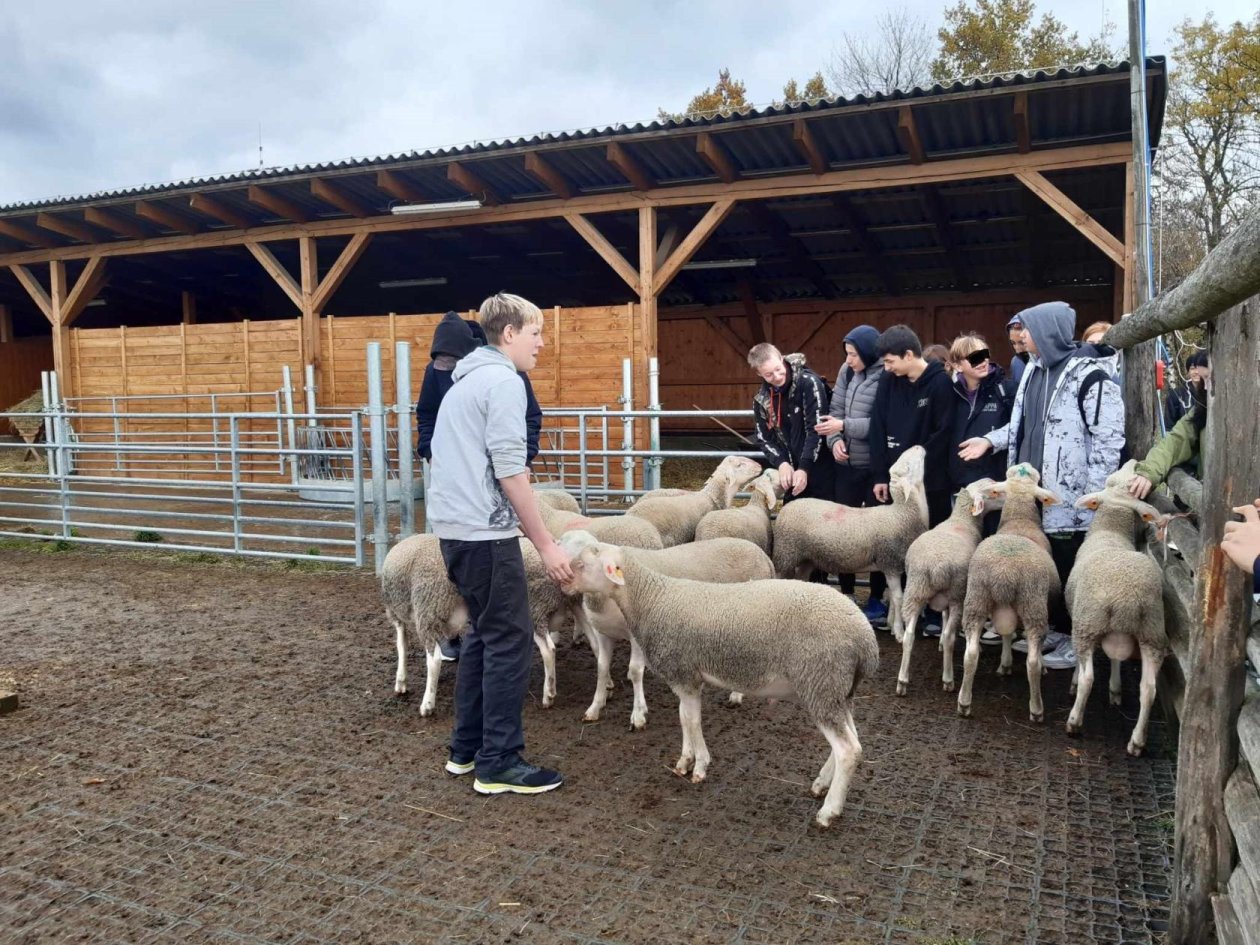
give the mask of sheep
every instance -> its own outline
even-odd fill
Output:
[[[762,466],[751,458],[739,456],[727,456],[719,465],[700,490],[679,496],[652,495],[639,500],[627,510],[626,515],[650,521],[660,535],[665,548],[693,541],[697,526],[706,513],[719,509],[728,509],[735,494],[746,484],[761,473]]]
[[[683,749],[673,771],[697,784],[705,779],[711,758],[701,731],[701,692],[705,683],[751,694],[800,702],[832,748],[810,791],[826,798],[816,816],[818,826],[826,828],[840,811],[862,751],[852,714],[852,700],[859,681],[878,672],[878,648],[872,627],[854,603],[830,589],[808,583],[773,579],[723,586],[663,576],[647,565],[636,551],[600,544],[586,547],[573,561],[574,575],[570,590],[612,597],[653,670],[664,678],[678,697]]]
[[[399,695],[407,694],[407,627],[411,628],[415,638],[426,654],[426,685],[420,708],[420,715],[429,716],[434,712],[441,661],[439,643],[463,632],[469,620],[467,607],[455,586],[448,578],[437,536],[424,534],[411,536],[395,545],[386,556],[380,579],[387,617],[395,630],[398,659],[394,690]],[[529,541],[521,538],[521,544],[525,565],[534,638],[544,664],[543,708],[550,707],[556,696],[555,647],[552,633],[558,632],[574,612],[574,604],[547,575],[537,551]]]
[[[773,558],[778,576],[804,578],[814,569],[840,574],[877,570],[887,574],[890,599],[889,625],[900,642],[903,629],[901,576],[905,568],[905,555],[910,545],[927,527],[928,518],[926,494],[923,485],[925,450],[918,446],[907,449],[890,469],[893,505],[856,508],[816,499],[798,499],[785,503],[773,526]]]
[[[751,542],[736,537],[719,537],[662,550],[642,551],[638,559],[652,569],[672,577],[720,583],[735,583],[774,577],[773,566],[768,556]],[[647,709],[643,684],[644,655],[642,650],[632,637],[621,612],[608,596],[583,595],[579,623],[597,657],[597,683],[594,697],[582,720],[589,722],[598,721],[606,704],[608,691],[611,687],[610,666],[614,641],[629,640],[631,649],[628,677],[634,690],[631,730],[642,730],[646,725]],[[562,540],[562,546],[575,555],[581,548],[581,544],[571,545],[574,540],[595,544],[593,537],[583,532],[572,532]],[[737,705],[743,700],[737,691],[729,697],[730,704]]]
[[[752,495],[747,504],[738,508],[721,509],[708,512],[701,520],[695,531],[695,541],[701,541],[725,536],[740,538],[753,542],[764,552],[769,552],[771,547],[771,513],[778,501],[776,470],[768,470],[751,484]]]
[[[980,637],[985,619],[991,617],[993,629],[1003,637],[1003,652],[998,674],[1011,674],[1010,642],[1018,625],[1023,625],[1028,644],[1026,671],[1029,684],[1029,714],[1031,722],[1043,722],[1041,641],[1047,629],[1050,598],[1060,594],[1060,580],[1049,550],[1049,542],[1041,528],[1037,503],[1052,504],[1059,502],[1057,495],[1039,486],[1038,471],[1025,463],[1009,468],[1005,482],[991,484],[985,491],[986,497],[1005,499],[998,533],[981,542],[970,562],[963,611],[963,626],[966,642],[963,677],[956,708],[961,717],[970,717],[974,679],[980,653]]]
[[[546,503],[539,503],[539,511],[545,526],[555,539],[560,539],[568,532],[581,529],[590,532],[596,539],[618,545],[648,549],[659,549],[664,547],[661,536],[654,526],[644,518],[619,515],[588,517],[554,508]]]
[[[580,514],[580,507],[576,499],[568,493],[560,489],[550,488],[543,488],[535,485],[534,490],[539,505],[548,505],[550,508],[575,514]]]
[[[916,625],[921,609],[929,605],[944,615],[944,625],[940,645],[942,653],[942,685],[945,692],[954,692],[953,658],[955,635],[960,624],[967,584],[968,567],[981,539],[981,515],[1000,504],[1000,498],[988,498],[986,493],[993,480],[986,478],[970,484],[958,492],[951,517],[914,540],[906,554],[906,587],[903,593],[903,608],[907,615],[901,643],[903,649],[896,687],[896,694],[904,697],[908,693],[910,665],[915,638]]]
[[[1156,677],[1168,649],[1164,619],[1162,577],[1158,565],[1147,555],[1134,549],[1135,517],[1162,527],[1169,521],[1157,509],[1129,495],[1126,488],[1134,473],[1132,461],[1108,478],[1103,491],[1082,496],[1075,506],[1096,511],[1065,587],[1065,597],[1072,619],[1072,635],[1078,661],[1074,682],[1077,696],[1065,726],[1068,735],[1078,735],[1083,728],[1085,709],[1094,678],[1093,653],[1099,644],[1111,661],[1110,704],[1120,704],[1120,663],[1139,650],[1142,664],[1138,718],[1127,746],[1128,755],[1140,756],[1144,749],[1151,708],[1156,694]]]

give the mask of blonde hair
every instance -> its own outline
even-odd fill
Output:
[[[985,339],[976,333],[967,333],[954,339],[949,350],[950,361],[959,362],[965,359],[967,355],[989,347]]]
[[[1100,330],[1104,332],[1113,327],[1113,323],[1106,321],[1097,321],[1092,323],[1082,332],[1081,339],[1085,340],[1093,333]]]
[[[517,295],[500,292],[488,298],[481,304],[478,315],[478,319],[490,344],[499,344],[506,328],[510,326],[519,332],[527,326],[542,325],[544,321],[540,309],[533,303]]]
[[[755,369],[770,360],[776,357],[782,357],[778,348],[770,343],[764,342],[756,345],[749,351],[747,360],[750,366]]]

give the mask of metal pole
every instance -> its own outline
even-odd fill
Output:
[[[588,509],[588,500],[587,489],[588,485],[587,450],[587,434],[586,423],[587,415],[583,413],[578,416],[579,425],[578,429],[579,445],[578,449],[580,466],[579,472],[580,494],[580,508],[584,515]]]
[[[114,415],[113,420],[113,430],[115,447],[120,444],[120,419],[118,415],[118,397],[111,397],[111,411]],[[121,472],[121,454],[115,451],[115,469]]]
[[[49,477],[56,476],[56,460],[53,447],[55,441],[54,424],[54,418],[50,415],[52,410],[51,383],[49,371],[41,371],[41,386],[43,398],[43,411],[47,414],[44,419],[44,428]]]
[[[64,419],[64,406],[61,400],[57,373],[53,370],[49,375],[49,392],[53,402],[55,413],[53,424],[53,429],[56,440],[56,461],[55,465],[58,481],[61,522],[61,538],[66,541],[72,536],[69,520],[69,485],[70,465],[66,442],[68,438],[68,425]]]
[[[386,454],[386,427],[383,402],[381,346],[379,342],[368,342],[367,347],[367,377],[369,401],[368,409],[371,456],[371,477],[374,527],[373,532],[375,569],[378,576],[382,571],[389,541],[388,531],[387,484],[388,469]]]
[[[609,424],[607,412],[607,405],[602,405],[601,408],[602,415],[601,420],[601,449],[607,451],[609,447],[608,434],[609,436]],[[602,484],[605,491],[611,487],[609,479],[609,457],[605,455],[602,462]]]
[[[288,448],[292,450],[297,448],[296,439],[296,425],[293,418],[294,410],[292,378],[289,365],[282,365],[282,372],[283,383],[282,390],[284,402],[283,410],[288,416],[286,423],[287,428]],[[293,484],[297,484],[299,476],[298,469],[298,457],[291,453],[288,457]],[[282,465],[284,460],[282,455]]]
[[[317,389],[314,365],[308,363],[305,367],[305,384],[304,388],[306,400],[306,413],[312,415],[316,414]],[[317,426],[317,419],[313,416],[309,416],[307,422],[308,426],[313,427]]]
[[[395,342],[396,402],[399,483],[400,519],[400,538],[405,538],[415,534],[414,459],[412,440],[414,408],[411,399],[410,342]]]
[[[365,562],[364,537],[364,491],[362,463],[363,440],[362,427],[362,414],[357,411],[351,415],[352,475],[354,514],[355,560],[356,566],[362,567]]]
[[[209,396],[209,405],[212,418],[212,439],[213,445],[216,449],[214,456],[214,466],[215,472],[219,472],[221,468],[220,455],[216,450],[220,445],[219,435],[220,431],[217,407],[217,396],[212,392]]]
[[[632,399],[632,364],[631,359],[627,358],[622,361],[622,394],[618,399],[624,410],[633,410]],[[635,488],[635,480],[634,459],[627,455],[622,459],[622,467],[625,479],[624,486],[627,491],[633,492]],[[634,419],[630,417],[623,417],[623,434],[622,451],[632,450],[634,445]]]
[[[234,551],[239,554],[242,550],[241,519],[240,446],[238,418],[233,415],[229,417],[230,432],[229,436],[231,476],[233,545]]]
[[[1134,209],[1134,227],[1136,246],[1136,268],[1134,309],[1148,300],[1152,293],[1150,257],[1150,211],[1149,194],[1150,172],[1150,152],[1146,94],[1145,57],[1145,19],[1144,0],[1129,0],[1128,8],[1129,30],[1130,90],[1135,194]]]
[[[649,379],[649,399],[648,410],[661,411],[661,405],[659,401],[659,361],[654,357],[649,359],[648,375]],[[650,472],[651,488],[655,489],[660,488],[661,478],[661,458],[654,456],[648,460],[648,468]],[[660,422],[659,417],[652,417],[649,422],[650,436],[649,448],[654,451],[660,450]],[[645,475],[645,487],[647,484]]]

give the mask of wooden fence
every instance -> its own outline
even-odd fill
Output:
[[[40,390],[42,371],[53,370],[53,359],[51,339],[46,337],[30,337],[0,341],[0,411],[4,411]],[[7,419],[0,424],[0,434],[10,434],[9,424]]]

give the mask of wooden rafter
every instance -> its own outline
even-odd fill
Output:
[[[302,207],[288,198],[274,191],[267,190],[257,185],[252,185],[248,188],[247,195],[248,201],[269,211],[277,216],[300,224],[309,222],[312,216]]]
[[[944,201],[936,185],[926,185],[921,192],[928,219],[934,224],[939,239],[947,255],[954,274],[956,288],[960,290],[971,288],[973,281],[969,267],[955,237]]]
[[[52,248],[58,246],[57,242],[42,234],[37,231],[10,220],[0,220],[0,233],[25,244],[47,248]]]
[[[853,237],[871,267],[879,277],[888,295],[899,295],[899,289],[884,255],[875,239],[871,234],[869,226],[862,213],[845,194],[831,194],[831,203],[840,221]]]
[[[790,229],[783,219],[762,202],[749,202],[745,206],[761,228],[769,236],[771,240],[791,261],[795,269],[812,283],[824,298],[830,299],[836,296],[836,289],[821,267],[810,255],[808,251],[800,241],[791,235]]]
[[[573,228],[617,274],[636,292],[641,292],[640,273],[585,216],[575,213],[565,214],[565,218]]]
[[[745,318],[748,325],[753,345],[772,340],[770,323],[770,319],[759,311],[755,284],[751,278],[741,278],[738,283],[739,296],[744,309]]]
[[[118,235],[137,240],[142,240],[150,237],[151,233],[146,227],[139,223],[120,216],[108,210],[90,207],[84,210],[85,221],[93,225],[108,230]]]
[[[1013,103],[1013,116],[1017,145],[1017,149],[1020,154],[1028,154],[1031,150],[1031,144],[1030,121],[1028,107],[1028,92],[1024,90],[1016,93]]]
[[[655,179],[639,159],[627,146],[615,142],[609,144],[606,150],[606,158],[631,184],[636,191],[649,191],[655,189],[657,185]]]
[[[13,336],[12,314],[7,304],[0,303],[0,344],[5,344],[9,343],[13,340]]]
[[[736,200],[727,197],[714,203],[663,265],[656,271],[653,283],[653,296],[657,297],[725,219],[734,207]],[[648,250],[646,256],[641,255],[641,266],[645,258],[652,258],[654,262],[655,237]]]
[[[195,293],[185,290],[181,292],[181,302],[182,324],[196,324],[197,320],[197,299]]]
[[[355,235],[343,250],[336,261],[319,284],[312,297],[312,306],[317,313],[323,312],[328,302],[366,250],[372,239],[372,233],[360,233]]]
[[[99,293],[104,284],[106,259],[97,255],[90,258],[71,289],[66,295],[61,307],[59,321],[63,328],[71,325],[88,305]]]
[[[815,174],[823,174],[829,170],[829,163],[817,139],[806,120],[802,118],[796,120],[793,124],[793,142],[799,152]]]
[[[912,164],[919,165],[925,163],[926,156],[912,108],[908,105],[902,105],[898,112],[897,136],[902,148],[908,156]]]
[[[135,205],[135,213],[141,217],[168,229],[189,235],[193,235],[199,232],[200,228],[195,221],[176,212],[164,205],[146,201],[138,201]]]
[[[292,276],[276,258],[268,248],[256,241],[247,241],[245,245],[294,305],[301,311],[305,307],[301,288]]]
[[[730,346],[732,350],[742,358],[746,357],[752,345],[742,337],[722,319],[706,311],[702,313],[704,319],[725,342]]]
[[[1015,172],[1015,176],[1057,213],[1070,223],[1118,266],[1125,267],[1124,245],[1091,216],[1038,171],[1020,170]]]
[[[655,256],[655,263],[657,267],[662,265],[676,247],[681,231],[678,223],[671,223],[660,236]]]
[[[410,180],[397,171],[382,170],[377,172],[376,183],[378,188],[390,196],[406,204],[423,203],[428,200],[428,196]]]
[[[503,203],[502,199],[492,187],[487,183],[469,166],[457,162],[453,162],[447,166],[447,177],[449,181],[464,190],[471,196],[480,200],[484,206],[495,206]]]
[[[40,228],[82,243],[91,244],[99,242],[99,236],[89,227],[72,219],[65,217],[59,217],[49,213],[41,212],[36,216],[36,225]]]
[[[219,200],[208,195],[198,193],[190,196],[189,201],[190,208],[194,211],[224,224],[241,229],[248,229],[255,225],[253,220]]]
[[[317,198],[330,205],[354,217],[365,218],[376,215],[373,210],[344,190],[341,186],[330,180],[318,178],[310,182],[311,193]]]
[[[697,136],[696,151],[719,179],[724,183],[730,184],[739,179],[740,174],[728,149],[716,136],[708,132],[702,132]]]
[[[19,265],[9,265],[11,271],[40,311],[50,323],[55,323],[55,315],[51,299],[49,294],[27,266]]]
[[[530,152],[525,156],[524,163],[525,171],[559,198],[566,199],[571,199],[575,196],[576,191],[571,182],[552,164],[538,152]]]

